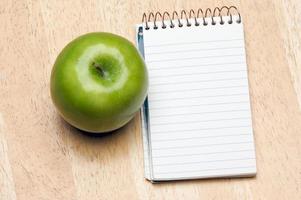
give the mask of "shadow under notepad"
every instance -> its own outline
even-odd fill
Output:
[[[163,181],[153,182],[155,187],[161,187],[162,185],[166,185],[174,183],[181,184],[194,184],[198,183],[207,184],[212,184],[230,182],[240,182],[246,180],[251,180],[255,181],[256,179],[256,173],[255,175],[247,176],[243,176],[223,177],[208,178],[194,179],[187,179],[175,180]]]

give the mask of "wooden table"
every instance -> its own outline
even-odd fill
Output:
[[[0,187],[0,200],[11,199],[38,200],[45,199],[58,200],[141,199],[301,199],[301,0],[260,0],[229,1],[209,0],[200,1],[144,0],[96,0],[92,1],[60,0],[0,0]],[[139,115],[125,127],[113,134],[102,138],[93,138],[84,136],[64,122],[56,112],[49,95],[49,79],[52,66],[58,53],[70,40],[84,33],[95,31],[107,31],[122,35],[134,42],[135,33],[134,25],[140,22],[143,11],[168,11],[193,8],[203,8],[233,4],[239,7],[244,20],[247,56],[253,117],[258,173],[256,178],[197,180],[152,184],[143,178],[143,158]]]

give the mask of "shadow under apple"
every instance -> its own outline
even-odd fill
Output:
[[[139,122],[139,117],[135,116],[129,123],[122,127],[114,131],[106,133],[101,133],[99,134],[86,132],[78,129],[74,127],[65,121],[62,117],[58,116],[58,121],[60,133],[62,140],[65,144],[69,151],[75,156],[81,156],[92,160],[96,159],[100,160],[105,159],[111,160],[113,163],[115,159],[125,160],[130,154],[129,150],[131,143],[131,137],[136,137],[133,135],[137,130]]]

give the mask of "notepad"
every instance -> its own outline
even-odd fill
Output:
[[[149,89],[148,96],[141,111],[144,154],[145,177],[152,181],[162,181],[188,179],[223,177],[252,176],[256,174],[256,165],[248,80],[242,19],[239,15],[228,15],[221,17],[213,17],[169,20],[144,23],[137,26],[137,42],[140,52],[144,56],[149,74]],[[203,25],[204,19],[207,25]],[[178,23],[183,23],[180,27]]]

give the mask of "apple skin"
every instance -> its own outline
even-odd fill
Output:
[[[58,111],[63,118],[73,126],[84,131],[95,133],[101,133],[113,131],[123,126],[133,118],[142,105],[147,94],[148,84],[148,76],[146,67],[143,59],[133,44],[125,38],[110,33],[100,32],[96,32],[83,35],[70,42],[61,52],[58,56],[52,69],[50,83],[50,91],[53,102]]]

